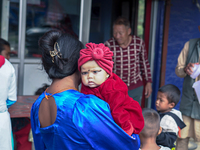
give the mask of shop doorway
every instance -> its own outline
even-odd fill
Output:
[[[104,43],[104,42],[112,37],[112,25],[114,20],[119,16],[123,16],[129,19],[131,26],[132,30],[132,34],[136,35],[144,39],[144,24],[145,4],[145,0],[108,0],[104,1],[98,0],[93,0],[92,3],[91,14],[90,35],[89,41],[91,42],[98,43]]]

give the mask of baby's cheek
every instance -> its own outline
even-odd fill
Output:
[[[81,78],[84,85],[87,84],[87,80],[84,76],[83,78]]]

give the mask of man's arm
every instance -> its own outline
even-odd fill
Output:
[[[150,65],[148,61],[147,55],[145,47],[145,44],[143,40],[141,40],[141,47],[140,62],[141,70],[144,77],[146,83],[145,88],[145,98],[147,98],[151,95],[152,91],[152,87],[151,85],[152,81],[151,74]]]
[[[196,62],[198,63],[189,63],[184,69],[184,71],[187,75],[191,75],[193,73],[193,69],[192,69],[194,66],[196,64],[198,65],[200,63]]]
[[[194,63],[188,63],[186,66],[186,62],[189,49],[189,41],[185,43],[184,47],[181,52],[178,58],[178,62],[175,70],[176,75],[182,78],[186,76],[187,75],[191,75],[193,72],[192,68],[193,68],[195,64],[199,64],[198,62]]]
[[[151,95],[152,91],[152,87],[151,82],[147,82],[145,86],[145,98],[147,98]]]
[[[189,70],[187,70],[191,68],[190,67],[186,68],[186,62],[189,49],[189,42],[190,41],[186,42],[178,58],[177,67],[176,65],[175,71],[176,75],[181,78],[183,78],[187,75],[186,71],[188,71],[189,74]]]

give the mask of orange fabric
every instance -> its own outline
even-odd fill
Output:
[[[134,129],[129,119],[130,127],[131,125],[130,129],[125,131],[130,137],[134,132]]]
[[[180,127],[178,127],[179,131],[178,132],[179,137],[181,138],[181,131]]]
[[[65,88],[58,91],[52,94],[48,95],[45,94],[48,92],[46,92],[48,88],[45,90],[44,94],[46,99],[48,99],[53,96],[53,95],[70,89],[78,90],[76,88],[70,87],[69,88]]]

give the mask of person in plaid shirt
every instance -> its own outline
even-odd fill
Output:
[[[130,97],[137,101],[141,104],[141,100],[143,91],[143,86],[145,83],[145,97],[148,98],[151,94],[152,90],[151,83],[152,82],[151,75],[150,66],[147,57],[146,49],[145,48],[145,44],[143,40],[136,36],[131,34],[130,22],[125,18],[124,17],[120,17],[114,22],[113,29],[113,37],[104,43],[113,53],[113,62],[114,60],[113,72],[119,76],[126,84],[128,87],[128,93]]]

